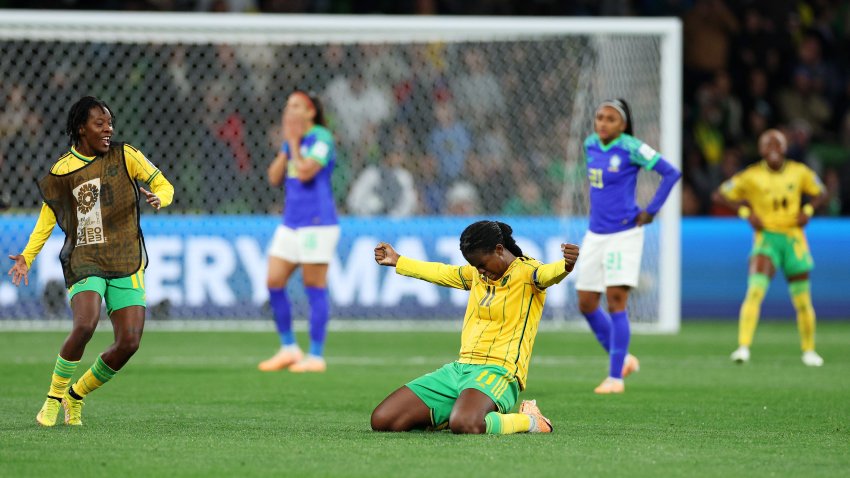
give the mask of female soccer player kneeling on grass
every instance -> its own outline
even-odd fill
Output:
[[[421,279],[438,285],[470,291],[463,327],[459,359],[408,383],[385,398],[371,414],[371,428],[377,431],[408,431],[413,429],[448,428],[454,433],[501,434],[524,432],[552,432],[552,423],[540,413],[535,400],[523,400],[518,413],[507,413],[514,407],[520,390],[525,388],[531,353],[546,297],[546,288],[560,282],[572,271],[579,254],[578,245],[561,244],[564,259],[547,265],[524,255],[514,240],[510,226],[501,222],[481,221],[469,225],[460,236],[460,249],[469,264],[461,266],[419,261],[399,255],[388,243],[379,243],[375,250],[375,259],[378,264],[395,267],[398,274]]]
[[[582,243],[582,259],[578,266],[576,288],[578,292],[579,308],[602,346],[609,354],[609,375],[594,391],[600,394],[624,393],[623,377],[639,369],[638,359],[628,353],[630,327],[626,308],[630,288],[637,286],[644,239],[643,225],[651,223],[681,175],[680,171],[666,161],[653,148],[632,136],[633,125],[630,110],[625,101],[617,99],[603,102],[597,109],[594,121],[594,133],[585,140],[584,145],[590,188],[590,212],[589,229]],[[663,177],[649,206],[642,210],[636,203],[635,194],[638,174],[641,168],[654,171]],[[599,304],[602,292],[606,294],[608,312],[604,311]]]

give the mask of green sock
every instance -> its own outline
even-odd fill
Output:
[[[57,398],[62,398],[67,390],[70,380],[74,373],[79,361],[67,361],[57,354],[57,359],[55,365],[48,395]]]
[[[106,365],[100,355],[95,362],[72,387],[71,390],[80,397],[84,397],[89,393],[95,390],[111,379],[117,372]]]

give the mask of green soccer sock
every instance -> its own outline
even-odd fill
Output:
[[[92,392],[110,380],[118,371],[113,370],[102,360],[102,356],[99,356],[95,362],[71,388],[72,395],[75,394],[81,398]]]
[[[48,395],[52,397],[61,398],[63,397],[68,387],[70,380],[74,373],[79,361],[67,361],[57,354],[57,359],[55,364]]]

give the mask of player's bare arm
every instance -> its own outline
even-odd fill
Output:
[[[267,172],[267,179],[270,185],[275,186],[280,186],[284,179],[287,163],[287,156],[283,151],[277,153],[277,154],[272,162],[269,166]]]
[[[395,267],[400,256],[393,248],[390,244],[380,241],[374,250],[375,254],[375,259],[378,264],[382,265]]]
[[[636,219],[636,226],[642,226],[651,223],[654,219],[654,215],[646,211],[641,211],[638,215]]]
[[[28,287],[28,274],[29,268],[23,255],[9,255],[8,257],[15,262],[14,266],[8,271],[8,275],[12,277],[12,281],[15,286],[19,286],[22,279]]]

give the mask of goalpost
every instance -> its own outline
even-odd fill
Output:
[[[117,113],[116,137],[139,148],[171,179],[177,190],[174,206],[154,217],[143,210],[143,225],[152,262],[146,277],[150,311],[157,319],[157,303],[174,319],[221,317],[239,320],[262,317],[265,298],[263,253],[283,195],[265,184],[264,169],[278,143],[280,110],[287,94],[296,87],[311,90],[322,99],[340,150],[334,188],[344,218],[343,239],[330,276],[334,316],[373,319],[456,317],[465,300],[457,294],[398,284],[390,275],[374,272],[360,256],[376,238],[395,241],[412,255],[444,262],[460,261],[456,237],[471,217],[497,217],[513,225],[523,251],[545,261],[557,257],[559,241],[579,242],[586,230],[587,200],[581,145],[592,129],[593,108],[603,99],[621,96],[632,104],[636,136],[656,147],[667,160],[681,168],[681,23],[676,19],[345,16],[126,13],[6,10],[0,16],[0,87],[7,100],[0,112],[0,153],[5,159],[0,196],[13,210],[0,218],[0,247],[18,252],[25,244],[39,206],[35,181],[66,148],[61,131],[70,103],[87,94],[104,98]],[[680,327],[680,196],[678,186],[647,233],[641,280],[630,305],[636,331],[675,333]],[[34,266],[31,290],[15,289],[6,281],[0,287],[0,324],[48,316],[46,288],[57,278],[56,243],[50,241]],[[415,189],[412,208],[399,212],[405,187],[383,177],[378,187],[366,187],[366,170],[385,171],[390,153],[400,153]],[[573,281],[549,291],[547,321],[579,324]],[[657,174],[641,173],[638,201],[645,206],[657,183]]]

